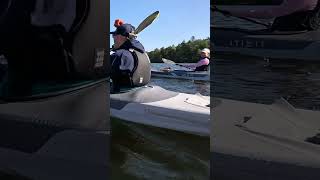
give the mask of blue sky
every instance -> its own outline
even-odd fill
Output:
[[[184,40],[188,41],[193,35],[197,39],[202,38],[206,38],[210,36],[210,0],[131,0],[110,0],[110,31],[114,31],[116,29],[113,25],[115,19],[123,19],[125,23],[129,23],[137,27],[147,16],[156,11],[160,11],[160,16],[152,24],[139,34],[138,39],[145,47],[148,52],[156,48],[167,47],[167,46],[176,45],[180,43]],[[113,44],[112,36],[110,36],[110,44]]]

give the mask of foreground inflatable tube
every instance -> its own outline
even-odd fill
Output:
[[[110,130],[109,123],[109,95],[107,58],[105,55],[109,25],[107,16],[109,7],[109,2],[102,0],[78,0],[62,1],[52,0],[48,1],[40,0],[4,0],[0,5],[1,13],[0,24],[1,54],[7,61],[7,70],[0,79],[0,179],[14,179],[20,176],[30,179],[64,180],[75,179],[83,180],[94,179],[106,180],[110,178],[109,167],[109,134]],[[3,174],[7,174],[7,178],[3,178]]]
[[[37,98],[33,98],[22,102],[16,102],[0,104],[0,121],[1,125],[0,129],[0,171],[18,174],[33,179],[107,179],[109,175],[108,172],[109,163],[108,159],[109,145],[109,116],[106,110],[108,107],[108,94],[106,90],[108,87],[106,81],[102,80],[74,88],[66,89],[48,94],[43,94]]]
[[[213,112],[212,117],[214,120],[211,124],[211,162],[212,177],[223,179],[231,179],[241,177],[248,179],[319,179],[320,157],[320,142],[317,136],[319,132],[320,122],[320,112],[294,108],[283,99],[277,100],[273,105],[267,105],[252,103],[223,99],[215,98],[213,101]]]

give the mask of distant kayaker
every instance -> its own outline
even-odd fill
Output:
[[[200,56],[200,60],[195,64],[187,65],[175,64],[177,65],[190,69],[194,71],[208,71],[208,69],[210,62],[210,50],[207,48],[203,48],[205,49],[201,50]],[[165,68],[161,68],[160,71],[167,72],[173,71],[176,69],[169,67],[163,67]],[[174,63],[173,60],[172,63]],[[163,59],[164,61],[164,58]]]
[[[205,49],[201,50],[200,56],[200,60],[195,64],[189,65],[183,65],[186,67],[194,69],[196,71],[207,71],[210,63],[210,50],[207,48],[203,48]]]
[[[121,20],[117,19],[114,24],[116,28],[115,32],[110,32],[113,36],[114,42],[113,49],[114,53],[110,55],[111,65],[111,71],[112,87],[114,92],[118,92],[122,88],[129,88],[143,86],[150,82],[151,74],[151,66],[149,58],[145,51],[143,46],[136,38],[134,33],[135,27],[130,24],[126,24]]]

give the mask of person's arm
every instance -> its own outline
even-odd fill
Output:
[[[115,76],[114,75],[119,73],[119,68],[121,61],[121,60],[117,54],[116,53],[112,53],[114,54],[110,55],[110,60],[111,64],[110,62],[111,70],[111,76]]]
[[[182,65],[185,67],[190,68],[193,69],[191,68],[196,68],[196,64],[192,64],[188,65]]]
[[[199,67],[203,65],[207,65],[208,63],[207,64],[207,59],[206,58],[204,59],[199,60],[196,64],[186,65],[183,66],[190,68],[195,68]]]
[[[120,90],[119,79],[118,79],[120,76],[120,71],[119,67],[121,62],[121,60],[118,54],[116,53],[112,53],[114,54],[110,55],[110,67],[111,65],[110,73],[110,77],[112,81],[111,88],[111,92],[119,92]]]
[[[197,67],[199,67],[204,65],[208,65],[209,64],[209,60],[207,58],[203,58],[205,59],[201,59],[200,61],[197,61],[199,62],[194,65]]]

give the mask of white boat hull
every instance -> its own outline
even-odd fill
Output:
[[[116,95],[117,97],[111,94],[111,116],[122,120],[163,128],[174,130],[197,135],[209,137],[210,110],[208,106],[210,103],[210,98],[207,96],[196,95],[181,93],[177,93],[167,98],[148,101],[146,96],[146,102],[139,102],[142,98],[146,95],[144,91],[150,91],[147,93],[153,94],[153,96],[157,96],[157,92],[159,94],[168,92],[173,93],[156,86],[152,87],[153,88],[147,87],[141,90],[141,94],[135,94],[136,101],[129,102],[124,100],[121,102],[127,103],[121,107],[116,107],[116,104],[120,104],[119,98],[120,94]],[[128,94],[124,94],[124,96],[128,96]]]
[[[179,71],[164,72],[162,71],[151,71],[152,77],[168,78],[177,79],[190,80],[203,81],[210,81],[210,77],[209,72],[191,72],[185,71],[187,72]]]

